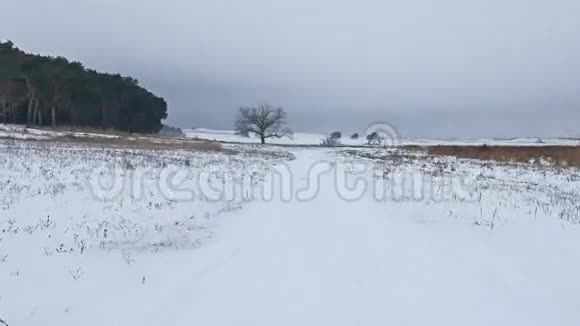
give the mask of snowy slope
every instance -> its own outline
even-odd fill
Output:
[[[580,313],[576,307],[580,297],[580,171],[573,169],[500,165],[444,158],[434,158],[402,151],[367,149],[291,149],[294,159],[279,148],[256,149],[236,144],[236,154],[177,151],[135,151],[13,141],[0,146],[0,190],[3,194],[0,213],[0,318],[10,325],[430,325],[579,325]],[[110,191],[94,192],[95,179]],[[124,181],[120,190],[113,186],[112,176]],[[185,188],[203,196],[182,197]],[[247,188],[228,187],[249,182]],[[169,181],[179,187],[165,187]]]

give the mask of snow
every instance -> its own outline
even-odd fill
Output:
[[[0,318],[10,325],[460,325],[578,325],[580,293],[580,170],[520,165],[501,165],[449,158],[437,158],[397,149],[351,148],[263,147],[241,144],[226,145],[228,152],[156,151],[99,148],[17,140],[0,144]]]
[[[390,145],[416,145],[421,146],[444,145],[466,145],[479,146],[484,144],[506,146],[544,146],[549,145],[572,146],[580,146],[580,139],[570,138],[553,138],[525,137],[502,139],[489,138],[485,139],[441,139],[407,138],[397,134],[395,129],[392,129],[393,134],[389,134],[388,139]],[[17,125],[0,125],[0,139],[41,140],[47,140],[65,136],[89,138],[114,139],[121,138],[117,135],[104,133],[39,129]],[[254,135],[247,137],[239,136],[232,130],[218,130],[205,128],[183,129],[187,138],[215,141],[227,143],[256,144],[260,143],[260,139]],[[307,146],[320,145],[330,134],[307,132],[295,132],[291,137],[275,138],[268,139],[267,143],[279,145]],[[358,139],[351,139],[351,134],[344,133],[339,141],[341,146],[367,146],[365,131],[361,131]],[[140,136],[154,142],[160,138],[146,136]]]
[[[489,145],[534,146],[557,145],[563,145],[576,146],[580,145],[580,139],[562,138],[539,138],[535,137],[529,138],[524,137],[507,139],[437,139],[407,138],[393,135],[392,140],[389,144],[426,146],[431,145],[471,145],[476,146],[485,144]],[[208,140],[223,142],[248,143],[260,143],[259,138],[252,134],[249,138],[238,135],[232,130],[216,130],[204,128],[199,128],[195,129],[187,129],[183,130],[187,137]],[[292,137],[276,138],[268,139],[267,143],[282,145],[320,145],[325,138],[331,134],[300,132],[296,132]],[[365,132],[361,131],[358,139],[351,139],[351,134],[344,133],[339,141],[341,145],[348,146],[366,146]]]
[[[112,139],[119,138],[119,136],[102,133],[81,132],[69,131],[59,131],[44,129],[31,128],[19,125],[3,124],[5,125],[0,125],[0,139],[4,138],[11,139],[38,140],[46,140],[64,136],[83,137],[101,138]]]
[[[254,135],[250,137],[243,137],[237,134],[232,130],[216,130],[201,128],[197,129],[187,129],[183,130],[187,138],[195,138],[207,140],[226,142],[251,143],[259,143],[260,139]],[[270,138],[267,142],[272,144],[307,145],[319,145],[326,136],[322,134],[312,133],[305,133],[295,132],[292,137],[276,138]]]

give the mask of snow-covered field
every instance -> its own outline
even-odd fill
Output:
[[[65,131],[57,131],[24,127],[19,125],[0,125],[0,139],[13,139],[36,140],[46,140],[64,136],[85,137],[105,138],[107,139],[118,138],[118,136],[101,133]]]
[[[435,157],[400,149],[353,148],[261,147],[245,144],[224,144],[224,151],[136,150],[79,144],[12,139],[0,141],[0,325],[306,325],[580,325],[580,170],[528,165],[510,165]]]
[[[374,132],[374,128],[378,128],[379,132],[382,128],[388,129],[388,145],[417,145],[421,146],[436,145],[502,145],[515,146],[519,145],[534,146],[557,145],[564,145],[575,146],[580,145],[580,139],[562,138],[543,138],[533,137],[529,138],[491,139],[435,139],[407,138],[403,137],[392,127],[387,125],[383,126],[372,126],[369,130]],[[223,142],[250,143],[259,143],[260,139],[252,135],[249,137],[243,137],[237,134],[232,130],[217,130],[202,128],[196,129],[185,129],[184,132],[187,137],[208,140]],[[268,139],[267,143],[283,145],[320,145],[325,138],[329,136],[328,134],[318,133],[295,132],[292,137],[276,138]],[[344,133],[339,141],[340,145],[351,146],[364,146],[367,142],[365,136],[369,131],[360,131],[358,139],[351,139],[352,134]]]

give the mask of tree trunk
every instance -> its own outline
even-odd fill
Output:
[[[260,134],[261,140],[261,144],[265,144],[265,138],[263,134],[261,136]]]
[[[42,125],[42,117],[41,112],[39,108],[39,100],[37,99],[35,99],[33,115],[32,124]]]
[[[36,100],[34,91],[33,90],[30,94],[30,96],[27,111],[27,125],[29,125],[33,124],[33,110]]]
[[[53,103],[51,110],[51,122],[52,128],[55,128],[56,126],[56,107]]]
[[[28,103],[26,124],[29,126],[33,123],[33,109],[36,99],[35,89],[33,88],[29,78],[26,75],[24,78],[25,80],[27,89],[28,97],[29,102]]]
[[[31,121],[31,125],[35,125],[37,120],[37,110],[36,99],[33,104],[32,114]]]

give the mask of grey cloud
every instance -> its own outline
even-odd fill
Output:
[[[142,84],[165,97],[170,105],[169,123],[185,127],[230,128],[237,107],[264,101],[287,107],[293,129],[323,131],[338,129],[357,130],[374,120],[390,120],[404,135],[430,137],[580,136],[580,72],[580,5],[578,1],[557,0],[548,2],[535,0],[347,1],[172,0],[166,1],[138,0],[30,0],[4,2],[0,14],[0,31],[26,50],[70,57],[98,69],[120,72],[137,77]],[[18,12],[27,12],[28,21],[23,21]]]

